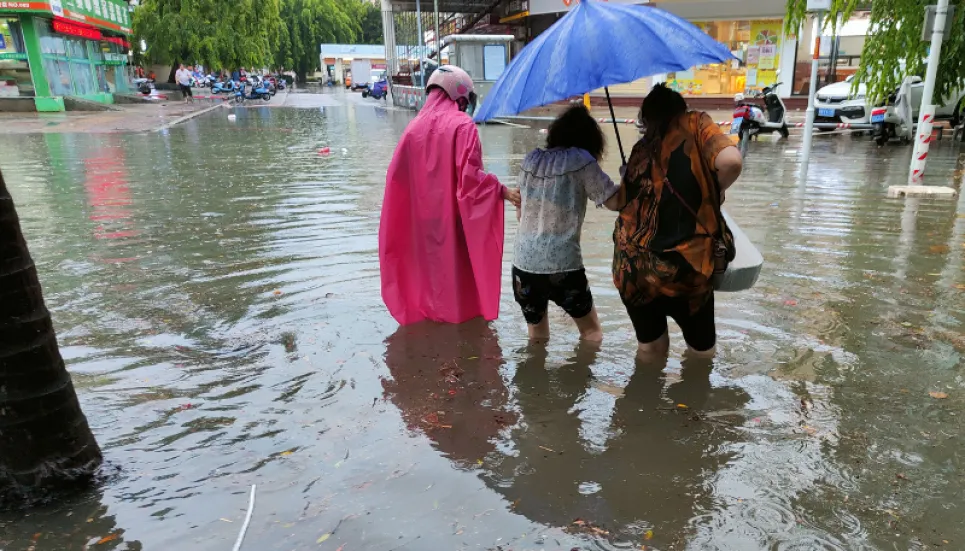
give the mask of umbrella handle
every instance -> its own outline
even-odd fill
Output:
[[[614,126],[615,133],[623,165],[626,165],[626,158],[622,144],[622,142],[619,131],[612,104],[608,87],[604,87],[605,92],[611,116],[611,120]]]

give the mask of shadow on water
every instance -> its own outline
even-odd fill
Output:
[[[491,324],[397,328],[380,303],[376,236],[386,167],[410,114],[336,90],[319,98],[297,94],[307,109],[240,108],[233,122],[221,111],[159,134],[0,136],[0,166],[15,198],[79,398],[108,459],[122,474],[82,497],[28,513],[0,512],[0,549],[229,549],[243,520],[250,484],[258,484],[257,504],[244,549],[272,550],[553,549],[917,549],[962,547],[962,431],[965,342],[965,198],[885,200],[886,188],[903,180],[910,151],[849,138],[816,139],[809,181],[796,181],[799,142],[757,141],[726,206],[766,257],[765,271],[754,290],[716,299],[721,355],[709,366],[680,360],[680,334],[667,365],[636,365],[632,330],[610,280],[613,213],[589,208],[582,238],[587,271],[607,340],[601,349],[579,346],[573,324],[559,310],[549,312],[555,335],[548,347],[530,347],[512,293],[503,293],[500,318]],[[511,185],[524,155],[542,139],[536,130],[485,125],[481,130],[487,167]],[[929,179],[961,189],[965,166],[958,144],[938,143],[929,157]],[[515,217],[507,210],[507,244],[515,234]],[[611,151],[604,166],[616,175],[617,156]]]

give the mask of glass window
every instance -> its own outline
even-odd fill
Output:
[[[70,70],[73,81],[74,88],[76,95],[87,95],[94,94],[99,92],[94,80],[94,73],[90,64],[86,62],[81,62],[70,60]]]
[[[9,96],[34,96],[34,90],[21,32],[20,23],[17,18],[0,18],[0,97]]]
[[[73,59],[80,59],[87,60],[88,58],[87,44],[89,41],[79,38],[70,37],[65,39],[67,43],[67,48],[68,56]]]
[[[43,61],[44,71],[50,86],[52,95],[59,96],[73,95],[73,89],[71,79],[69,63],[67,62],[44,56]]]
[[[736,58],[730,63],[705,65],[667,75],[668,85],[686,95],[724,95],[731,96],[737,93],[749,93],[777,83],[777,70],[779,66],[783,21],[779,19],[763,20],[738,20],[699,22],[693,23],[713,38],[728,46]]]
[[[492,81],[496,81],[503,72],[506,66],[506,49],[505,45],[486,45],[484,48],[484,80]]]

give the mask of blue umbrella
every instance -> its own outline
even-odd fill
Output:
[[[603,88],[610,103],[608,85],[625,83],[656,74],[686,70],[696,65],[726,62],[734,58],[729,49],[692,24],[658,8],[607,3],[594,0],[582,0],[577,6],[523,49],[507,68],[487,95],[474,117],[479,122],[514,114]],[[617,132],[618,144],[623,157],[623,147]]]

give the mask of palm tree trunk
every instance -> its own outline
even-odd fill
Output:
[[[72,483],[88,481],[101,464],[102,456],[77,399],[72,382],[59,351],[50,316],[44,302],[36,268],[29,254],[13,202],[0,172],[0,497],[24,498],[34,489],[61,487]]]

